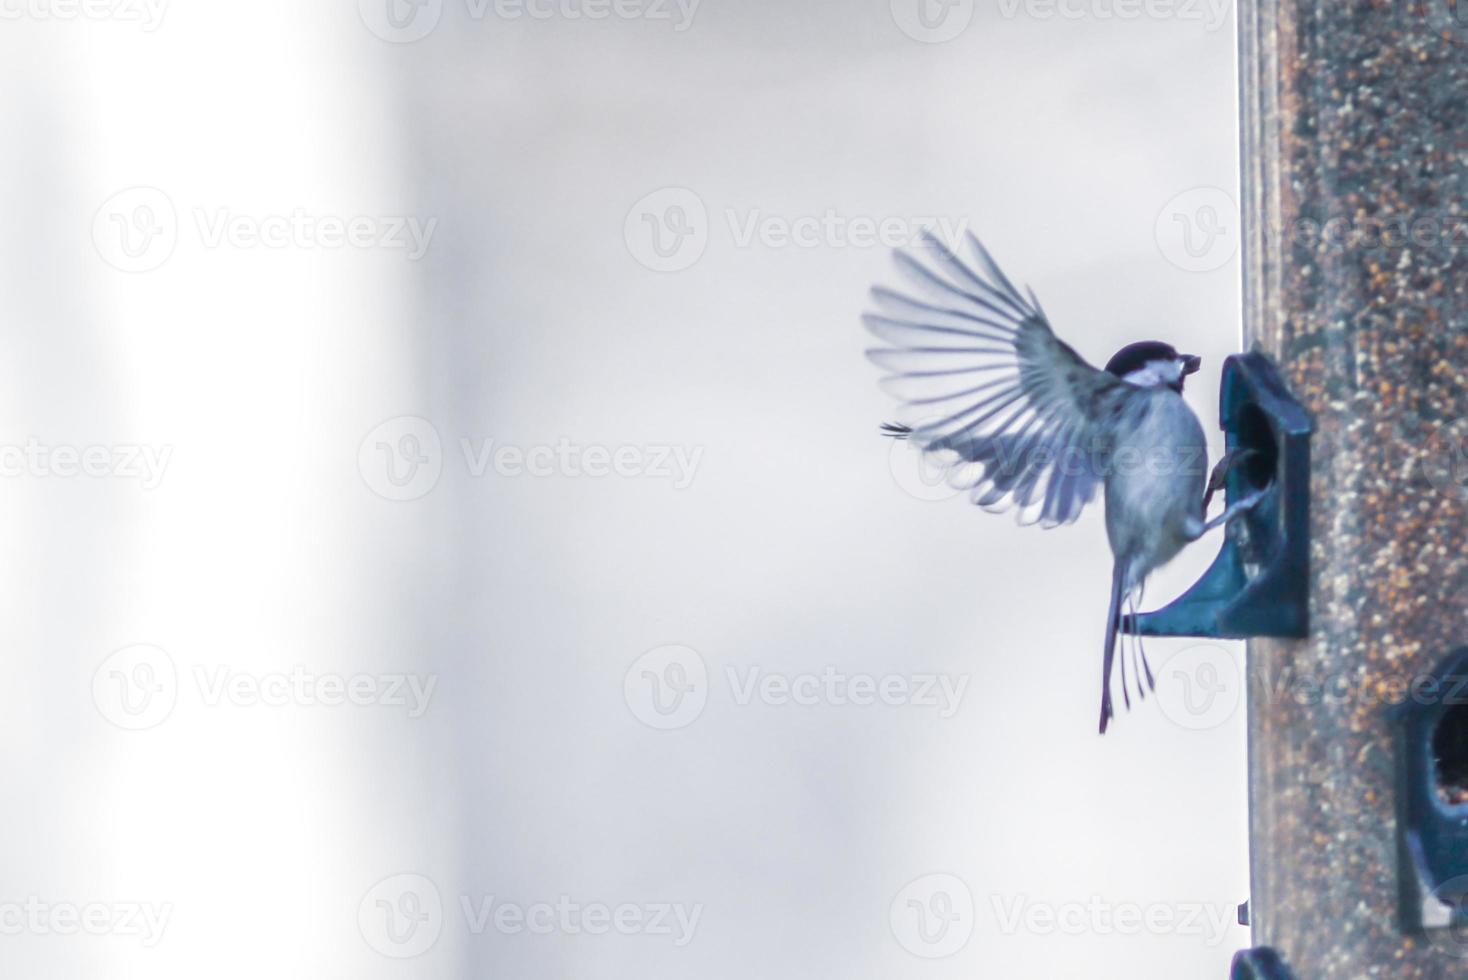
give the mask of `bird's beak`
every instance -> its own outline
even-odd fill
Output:
[[[1194,355],[1185,355],[1183,358],[1183,375],[1189,375],[1195,373],[1201,368],[1201,357]]]

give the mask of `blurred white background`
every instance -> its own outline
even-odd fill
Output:
[[[1206,356],[1189,398],[1212,432],[1221,359],[1238,346],[1236,238],[1225,190],[1236,183],[1232,13],[1212,4],[1021,0],[741,0],[348,0],[214,4],[178,0],[5,0],[1,5],[0,452],[7,641],[0,970],[6,977],[229,978],[1221,977],[1248,935],[1232,918],[1247,893],[1243,715],[1236,646],[1153,641],[1160,693],[1096,736],[1099,659],[1109,568],[1099,508],[1063,531],[1022,528],[949,497],[875,429],[890,413],[857,322],[870,284],[891,278],[889,247],[927,219],[979,232],[1015,278],[1033,285],[1062,335],[1098,364],[1129,340],[1159,338]],[[1153,605],[1184,589],[1217,550],[1214,538],[1158,576]]]

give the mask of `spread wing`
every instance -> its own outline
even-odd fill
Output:
[[[902,292],[877,286],[871,294],[876,310],[862,317],[866,328],[888,346],[868,350],[867,357],[884,370],[883,387],[902,402],[902,425],[889,428],[946,467],[949,483],[967,491],[972,502],[992,511],[1018,507],[1021,522],[1056,526],[1074,521],[1100,485],[1105,446],[1091,420],[1110,410],[1126,391],[1126,382],[1091,366],[1056,336],[1032,291],[1021,295],[971,233],[955,252],[927,232],[920,247],[895,253],[905,283]]]

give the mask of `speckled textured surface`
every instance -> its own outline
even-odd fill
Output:
[[[1255,942],[1276,947],[1301,979],[1468,977],[1468,950],[1459,938],[1404,936],[1398,926],[1392,742],[1384,705],[1400,698],[1395,689],[1468,641],[1468,509],[1449,456],[1468,419],[1468,159],[1468,8],[1457,22],[1447,0],[1244,0],[1240,9],[1242,95],[1244,115],[1245,315],[1248,338],[1276,358],[1297,397],[1313,414],[1311,638],[1304,641],[1254,641],[1249,644],[1252,904]]]

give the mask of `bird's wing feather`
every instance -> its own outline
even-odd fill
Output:
[[[1098,460],[1103,451],[1092,419],[1125,391],[1126,382],[1091,366],[1055,335],[1033,292],[1020,293],[972,234],[954,251],[928,232],[919,247],[895,253],[905,287],[899,291],[878,287],[871,292],[875,309],[862,319],[868,330],[888,346],[868,350],[868,357],[887,372],[882,387],[901,401],[912,444],[947,467],[951,484],[968,491],[971,501],[992,511],[1018,507],[1021,522],[1053,526],[1073,522],[1093,496],[1102,478]]]

